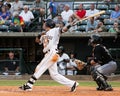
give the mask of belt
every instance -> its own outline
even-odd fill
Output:
[[[49,52],[51,51],[49,50],[45,52],[43,53],[45,54]]]
[[[45,54],[49,52],[51,51],[49,50],[45,52],[43,53]],[[54,50],[58,51],[58,49],[56,49]],[[57,53],[58,53],[59,52],[57,52]]]

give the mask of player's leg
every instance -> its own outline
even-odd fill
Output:
[[[94,71],[93,69],[91,73],[94,80],[94,82],[95,80],[98,86],[97,90],[102,90],[109,91],[113,90],[111,86],[108,84],[106,80],[107,80],[106,76],[99,72],[97,69],[103,70],[104,69],[103,66],[105,65],[101,66],[100,66],[94,69]]]
[[[98,68],[97,67],[97,71],[103,74],[104,75],[111,75],[109,74],[114,73],[117,68],[117,66],[116,62],[112,61],[111,60],[108,64],[104,64],[104,65]]]
[[[96,80],[96,82],[99,87],[96,89],[99,90],[112,91],[113,90],[111,86],[107,83],[105,76],[102,75],[104,74],[102,74],[96,70],[95,70],[93,71],[92,72],[92,76],[94,80],[95,82]]]
[[[50,67],[49,67],[48,71],[49,69],[50,75],[52,78],[53,79],[61,84],[65,85],[69,87],[71,87],[71,92],[75,91],[76,88],[79,84],[75,81],[73,81],[69,79],[58,73],[57,64],[57,63],[54,64]]]
[[[101,66],[102,65],[94,65],[96,66],[91,66],[90,68],[90,72],[94,81],[95,81],[98,86],[96,89],[99,90],[103,90],[103,87],[101,83],[97,80],[96,81],[96,76],[95,72],[97,68]]]
[[[108,64],[104,64],[104,65],[97,68],[97,71],[99,75],[100,73],[101,77],[100,76],[101,80],[104,84],[105,86],[106,84],[106,87],[104,86],[105,87],[104,90],[107,90],[105,91],[110,90],[112,89],[111,85],[108,85],[106,79],[107,81],[107,76],[105,75],[109,75],[114,72],[115,72],[115,71],[117,67],[117,66],[116,62],[112,61],[111,60]],[[102,79],[102,77],[103,77],[103,78]],[[108,87],[107,88],[107,86],[108,86]]]
[[[50,53],[47,53],[43,59],[37,66],[35,70],[35,72],[27,82],[27,83],[20,87],[20,89],[25,90],[29,90],[30,89],[31,90],[33,86],[33,85],[40,76],[54,63],[50,61],[52,60],[51,59],[53,55],[53,52],[48,52]]]
[[[96,83],[98,86],[96,89],[99,90],[103,90],[103,87],[101,83],[97,80],[96,79],[97,75],[95,74],[97,66],[91,66],[90,71],[93,79]],[[100,67],[99,65],[98,67]]]

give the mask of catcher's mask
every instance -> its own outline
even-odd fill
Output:
[[[47,27],[54,28],[56,26],[55,22],[51,19],[47,19],[43,20],[43,21]]]
[[[102,38],[98,35],[94,35],[96,34],[92,35],[91,36],[91,37],[88,42],[88,45],[97,44],[103,43],[102,42]]]

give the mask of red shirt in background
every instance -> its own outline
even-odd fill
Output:
[[[76,13],[76,15],[80,17],[80,18],[84,18],[86,13],[86,10],[77,10]]]

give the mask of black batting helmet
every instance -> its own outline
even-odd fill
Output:
[[[102,43],[102,37],[101,39],[100,35],[97,35],[95,34],[90,36],[92,37],[89,39],[88,45],[94,44],[98,44]]]
[[[55,22],[51,19],[45,19],[47,20],[43,20],[46,24],[47,27],[54,28],[55,26]]]

